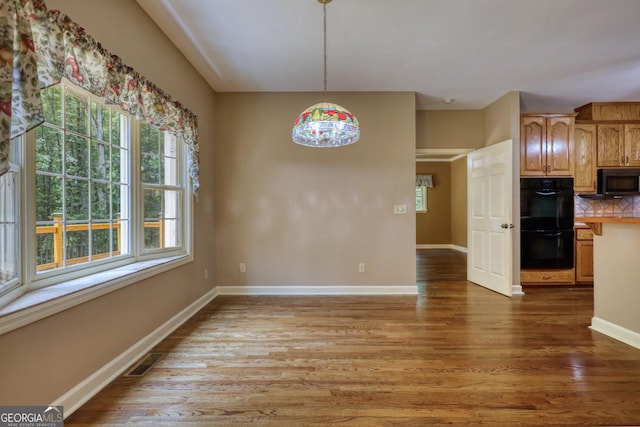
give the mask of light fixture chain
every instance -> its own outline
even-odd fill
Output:
[[[326,1],[323,4],[323,62],[324,66],[323,81],[323,94],[326,101],[327,95],[327,28],[326,5]]]
[[[333,0],[316,0],[323,5],[323,91],[324,101],[313,105],[302,112],[295,121],[292,132],[292,138],[295,143],[306,146],[315,147],[339,147],[355,143],[360,137],[360,130],[358,121],[354,115],[339,105],[327,101],[327,19],[326,4]]]

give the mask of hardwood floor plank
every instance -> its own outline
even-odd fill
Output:
[[[294,426],[322,425],[385,426],[463,425],[468,426],[620,425],[640,425],[640,351],[588,329],[593,311],[592,288],[535,288],[522,297],[507,298],[465,281],[465,255],[451,250],[430,250],[417,252],[419,296],[301,296],[218,297],[153,350],[168,353],[142,378],[118,378],[64,421],[66,425],[228,426],[233,425]]]

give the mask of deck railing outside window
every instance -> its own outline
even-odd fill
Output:
[[[120,234],[121,230],[119,217],[116,223],[69,224],[65,225],[63,224],[61,215],[53,215],[54,224],[46,226],[36,226],[36,233],[40,242],[43,236],[46,240],[47,235],[51,235],[49,246],[50,250],[41,250],[37,265],[37,271],[42,271],[54,269],[109,257],[119,255],[121,248],[121,238]],[[110,251],[108,247],[102,252],[97,252],[94,247],[92,255],[79,256],[70,258],[68,254],[88,253],[87,249],[75,248],[67,248],[67,259],[64,261],[63,250],[63,232],[86,232],[89,230],[93,231],[102,230],[109,230],[113,233],[113,237],[115,245],[115,251]],[[144,221],[145,236],[151,234],[157,236],[157,247],[162,248],[164,240],[163,225],[164,222],[161,217],[158,221]]]

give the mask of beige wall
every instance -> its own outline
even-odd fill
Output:
[[[509,139],[513,141],[514,182],[519,182],[519,132],[520,100],[519,92],[509,92],[482,110],[432,110],[416,112],[416,149],[435,148],[479,148],[497,143]],[[416,214],[416,244],[450,244],[467,248],[467,180],[466,157],[447,164],[450,179],[446,186],[449,190],[449,206],[445,213],[444,209],[434,213]],[[512,223],[519,227],[519,195],[517,184],[514,188],[512,212]],[[514,267],[518,268],[513,277],[519,276],[519,251],[514,249]],[[513,231],[514,248],[519,248],[519,228]],[[429,194],[435,194],[441,198],[440,192],[429,190]],[[435,165],[428,162],[418,162],[417,165]],[[427,166],[415,166],[422,169]]]
[[[4,405],[43,405],[52,402],[134,344],[212,288],[213,280],[205,281],[203,272],[206,267],[213,271],[214,250],[213,239],[213,169],[212,164],[214,131],[212,118],[215,114],[214,94],[209,87],[133,0],[86,1],[68,0],[46,0],[49,9],[60,9],[81,25],[106,48],[174,97],[199,116],[201,171],[201,190],[199,202],[194,204],[194,226],[196,235],[210,237],[194,239],[195,262],[140,282],[0,336],[0,402]]]
[[[451,162],[451,244],[465,248],[467,247],[467,159],[466,156]]]
[[[484,125],[484,118],[482,110],[433,110],[422,111],[416,111],[416,149],[476,148],[483,147]]]
[[[451,176],[451,162],[416,162],[416,174],[433,174],[434,187],[427,190],[427,212],[416,213],[416,244],[451,244],[451,237],[452,211],[451,200],[452,193],[451,188],[452,181]]]
[[[640,333],[640,312],[637,307],[640,300],[640,287],[639,283],[640,271],[640,263],[638,263],[638,242],[640,242],[640,224],[616,224],[604,223],[601,236],[594,236],[594,317],[626,329],[636,334],[636,343]],[[614,332],[609,328],[608,333]]]
[[[432,174],[434,178],[434,188],[428,189],[428,211],[424,213],[416,213],[416,245],[433,244],[452,244],[466,249],[467,241],[467,171],[466,156],[451,162],[416,162],[416,174]]]
[[[416,112],[416,149],[480,148],[485,144],[485,125],[494,126],[491,120],[485,120],[485,110],[430,110]],[[445,214],[443,210],[436,213],[416,214],[417,244],[451,244],[466,248],[467,243],[466,228],[467,221],[466,180],[466,156],[450,163],[435,163],[442,165],[448,164],[449,179],[445,187],[449,189],[448,197],[449,201]],[[436,194],[441,198],[440,193],[444,187],[443,185]],[[438,223],[446,224],[446,227],[438,227]],[[434,163],[421,163],[428,166]],[[429,189],[430,195],[433,191]]]
[[[504,95],[482,110],[483,118],[484,140],[484,146],[489,146],[512,138],[519,147],[520,98],[519,92],[512,91]]]
[[[354,145],[338,148],[312,148],[295,145],[290,138],[293,121],[306,107],[321,100],[321,93],[225,93],[217,95],[215,170],[216,283],[225,286],[280,285],[415,285],[414,165],[415,153],[415,98],[413,93],[329,93],[329,99],[345,107],[358,117],[361,125],[361,140]],[[394,215],[394,204],[407,204],[408,214]],[[358,273],[359,262],[366,263],[366,273]],[[238,266],[246,262],[247,272],[241,273]]]

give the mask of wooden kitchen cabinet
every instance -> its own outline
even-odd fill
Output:
[[[583,228],[581,227],[576,229],[575,265],[576,283],[593,283],[593,233],[591,229],[587,227]]]
[[[597,167],[615,167],[624,165],[624,143],[623,124],[599,124],[597,127]]]
[[[597,136],[596,125],[592,124],[584,124],[576,123],[574,130],[574,166],[575,170],[574,177],[574,191],[584,193],[595,193],[597,188],[596,185],[596,176],[597,172],[596,163],[596,148]]]
[[[521,144],[521,160],[520,164],[521,176],[573,176],[574,170],[573,160],[574,152],[574,133],[575,115],[553,114],[533,114],[529,115],[522,115],[520,136]]]
[[[640,123],[634,123],[630,124],[625,124],[624,127],[625,135],[624,139],[625,143],[625,158],[626,162],[625,166],[634,167],[640,167]]]
[[[570,269],[553,270],[531,269],[522,269],[520,276],[522,285],[570,285],[575,283],[575,268]]]
[[[597,124],[597,167],[640,167],[640,123],[631,123],[627,124]]]

